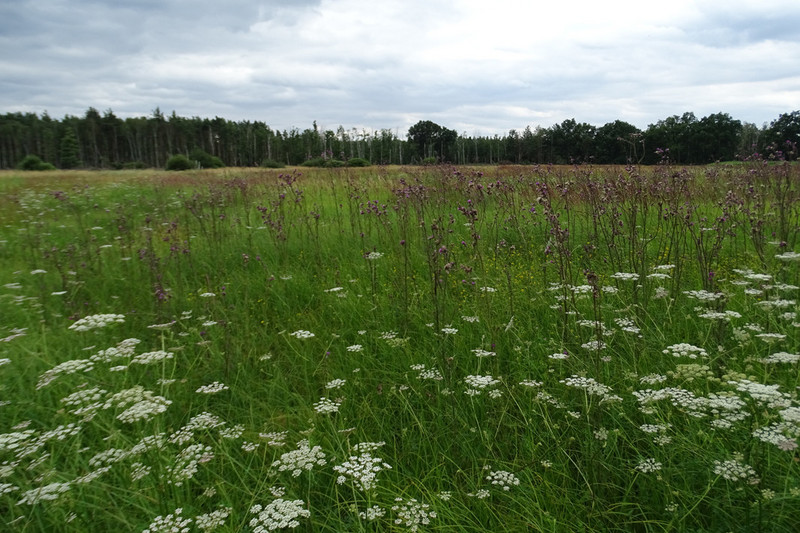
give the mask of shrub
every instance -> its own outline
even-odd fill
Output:
[[[56,170],[55,166],[49,163],[43,161],[37,156],[31,154],[22,159],[17,166],[17,169],[27,171],[37,171]]]
[[[331,160],[327,160],[325,166],[330,168],[334,168],[343,167],[347,164],[344,161],[336,159],[329,159]]]
[[[196,147],[189,155],[189,159],[198,163],[201,168],[221,168],[225,166],[224,162],[218,157],[212,155]]]
[[[422,160],[422,164],[425,165],[434,165],[438,162],[436,157],[427,157]]]
[[[371,165],[370,161],[363,158],[355,157],[347,160],[347,165],[351,167],[366,167]]]
[[[307,160],[301,164],[301,166],[312,167],[322,167],[326,166],[326,160],[321,157],[312,158]]]
[[[266,159],[261,162],[261,167],[268,168],[283,168],[286,166],[282,163],[271,159]]]
[[[196,164],[183,154],[178,154],[170,157],[166,164],[166,170],[171,171],[181,171],[196,168]]]

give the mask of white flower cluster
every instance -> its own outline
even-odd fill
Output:
[[[438,369],[434,368],[428,368],[423,364],[416,364],[411,366],[412,370],[418,371],[417,379],[424,380],[442,381],[443,377],[441,373]]]
[[[96,362],[109,363],[116,359],[132,357],[136,347],[141,341],[135,338],[130,338],[119,342],[115,347],[111,347],[105,350],[101,350],[96,354],[91,356],[90,359]]]
[[[123,390],[111,396],[103,405],[103,409],[116,408],[125,408],[116,418],[125,423],[132,423],[142,420],[148,420],[157,415],[166,411],[172,401],[146,390],[142,387],[137,385],[129,389]]]
[[[783,261],[800,261],[800,253],[791,251],[780,254],[776,254],[775,257],[776,258]]]
[[[195,392],[203,394],[215,394],[221,392],[225,390],[229,390],[229,387],[220,382],[216,381],[215,382],[199,387]]]
[[[559,381],[569,387],[584,389],[589,395],[605,397],[611,394],[612,389],[606,385],[598,382],[592,378],[590,378],[574,375]]]
[[[496,356],[496,352],[484,350],[480,348],[477,348],[472,350],[472,351],[475,356],[479,358],[490,357]]]
[[[274,447],[280,447],[285,445],[285,440],[289,432],[285,431],[280,432],[275,432],[259,433],[259,438],[267,440],[267,445]]]
[[[757,476],[754,468],[736,459],[721,461],[714,460],[714,465],[713,472],[718,475],[729,481],[737,481],[746,480],[750,484],[758,484],[759,480]]]
[[[304,502],[301,500],[285,500],[279,498],[264,507],[259,503],[251,507],[250,512],[258,515],[249,521],[249,525],[253,529],[253,533],[262,533],[287,528],[294,528],[299,526],[298,518],[308,518],[310,515],[310,511],[304,508]]]
[[[241,424],[238,424],[231,427],[223,428],[219,429],[219,434],[220,438],[232,440],[240,438],[243,434],[245,430],[245,426]]]
[[[89,359],[78,359],[65,361],[45,372],[40,377],[35,388],[38,390],[48,385],[61,375],[66,374],[72,374],[80,372],[88,372],[94,369],[94,362]]]
[[[177,508],[173,513],[165,516],[157,516],[149,526],[141,533],[188,533],[190,530],[191,518],[181,518],[182,508]]]
[[[340,474],[337,479],[337,484],[343,484],[348,478],[352,478],[355,486],[361,490],[367,492],[373,489],[377,486],[377,475],[383,470],[387,470],[392,468],[389,464],[385,463],[381,458],[372,456],[368,451],[358,456],[350,456],[347,461],[339,465],[334,466],[333,470]]]
[[[350,345],[345,349],[349,352],[359,352],[363,351],[363,346],[359,344],[354,344],[356,345]]]
[[[764,427],[759,428],[753,431],[752,435],[760,441],[772,444],[785,451],[794,451],[798,446],[796,438],[800,436],[800,427],[796,424],[784,422],[777,422]]]
[[[480,322],[480,318],[477,316],[462,316],[461,319],[469,323],[475,323]]]
[[[643,473],[650,473],[660,471],[662,468],[662,463],[658,462],[653,458],[649,458],[642,461],[636,466],[636,470],[638,470]]]
[[[399,503],[392,506],[392,510],[396,513],[397,517],[393,522],[397,525],[405,525],[410,531],[414,532],[418,531],[420,526],[429,525],[432,518],[436,518],[437,515],[435,511],[430,511],[430,506],[427,504],[420,503],[415,499],[411,498],[404,501],[401,497],[394,500]]]
[[[705,290],[691,290],[689,291],[683,291],[688,297],[702,301],[714,301],[719,300],[725,297],[725,293],[715,293],[709,292]]]
[[[501,471],[490,471],[486,478],[492,485],[498,486],[505,491],[509,491],[512,486],[517,486],[520,484],[520,480],[511,472],[499,470]]]
[[[224,525],[225,521],[233,509],[229,507],[222,507],[210,513],[200,515],[195,518],[195,524],[197,528],[206,533]]]
[[[482,375],[469,375],[464,378],[464,380],[468,387],[464,392],[469,396],[475,396],[480,395],[481,391],[490,387],[492,387],[500,383],[500,379],[496,379],[489,375],[484,376]]]
[[[24,505],[22,504],[33,505],[38,503],[41,501],[50,501],[58,499],[62,494],[70,489],[70,483],[63,483],[55,482],[33,489],[29,490],[23,493],[23,497],[18,501],[17,505]]]
[[[78,320],[74,323],[67,329],[78,331],[87,331],[104,327],[110,324],[119,323],[124,323],[124,315],[120,314],[99,314],[95,315],[91,315]]]
[[[619,280],[631,280],[635,281],[639,279],[639,274],[633,273],[618,272],[610,276],[611,278]]]
[[[285,453],[281,455],[280,459],[273,462],[271,466],[281,472],[286,471],[291,471],[292,477],[299,477],[303,470],[311,470],[315,465],[322,466],[326,465],[325,455],[320,446],[310,447],[308,439],[304,439],[297,443],[297,449]]]
[[[442,333],[446,335],[453,335],[459,332],[457,328],[450,327],[446,327],[441,329]]]
[[[707,353],[705,349],[686,343],[678,343],[665,348],[662,353],[676,357],[687,357],[691,359],[696,359],[700,357],[704,358],[707,357]]]
[[[131,361],[131,364],[135,364],[148,365],[157,363],[175,357],[172,353],[161,350],[148,352],[136,355]]]
[[[176,455],[174,463],[167,467],[165,476],[168,483],[177,486],[181,486],[184,481],[192,478],[197,471],[199,464],[208,462],[214,458],[214,454],[211,446],[200,444],[193,444],[183,449]]]
[[[735,386],[737,390],[748,393],[753,399],[760,403],[765,404],[771,408],[783,408],[791,406],[791,399],[789,395],[779,391],[779,385],[775,384],[771,385],[756,383],[746,379],[736,381],[729,381],[728,383]]]
[[[292,336],[298,339],[306,339],[315,337],[315,334],[309,331],[305,330],[298,330],[289,334]]]
[[[373,505],[372,507],[368,508],[364,511],[358,513],[360,518],[364,520],[372,521],[385,516],[386,510],[378,505]]]
[[[329,381],[325,386],[325,388],[329,390],[334,389],[336,389],[340,388],[346,384],[346,380],[344,379],[336,379]]]
[[[376,260],[381,258],[385,254],[375,251],[365,254],[365,258],[369,260]]]
[[[313,404],[315,412],[322,414],[330,414],[338,412],[342,402],[341,400],[333,400],[326,397],[321,397],[319,401],[318,401]]]

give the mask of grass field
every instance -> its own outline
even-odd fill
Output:
[[[800,523],[800,373],[800,317],[797,300],[800,283],[800,167],[756,161],[734,166],[626,168],[580,167],[407,167],[348,169],[0,173],[0,519],[8,531],[400,531],[737,531],[794,532]]]

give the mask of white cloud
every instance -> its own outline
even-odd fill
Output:
[[[122,4],[108,0],[25,0],[0,6],[0,44],[5,52],[0,60],[0,111],[49,111],[51,115],[81,114],[89,107],[113,109],[119,116],[146,115],[156,107],[185,116],[221,116],[234,120],[262,120],[279,129],[309,126],[313,120],[328,127],[405,129],[418,120],[429,119],[461,132],[490,134],[539,125],[546,127],[569,118],[600,125],[620,118],[641,127],[671,115],[693,110],[699,116],[720,111],[760,124],[797,107],[800,84],[795,73],[800,60],[800,4],[793,1],[774,2],[736,1],[723,3],[680,0],[669,2],[563,0],[544,4],[511,0],[407,1],[327,0],[298,2],[289,0],[212,2],[205,0],[141,1]]]

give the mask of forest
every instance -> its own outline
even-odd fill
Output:
[[[796,145],[800,140],[800,110],[781,114],[774,120],[761,126],[741,121],[721,112],[699,118],[692,112],[671,116],[650,125],[644,131],[625,121],[615,120],[599,127],[570,118],[546,128],[539,126],[510,131],[505,135],[473,136],[450,129],[428,120],[418,122],[406,132],[389,129],[371,130],[339,127],[335,130],[318,128],[316,121],[306,129],[278,130],[261,121],[233,121],[222,118],[181,117],[174,112],[166,116],[158,107],[148,116],[120,118],[110,109],[102,112],[90,107],[82,117],[67,115],[60,120],[43,113],[7,113],[0,116],[0,168],[19,168],[32,160],[41,161],[49,168],[95,168],[100,169],[163,168],[170,157],[180,154],[190,157],[200,167],[206,161],[215,161],[217,165],[246,167],[336,163],[358,158],[372,163],[397,165],[442,162],[457,164],[561,164],[584,163],[607,164],[654,164],[666,157],[678,164],[695,165],[749,158],[754,155],[779,159],[797,159]]]

